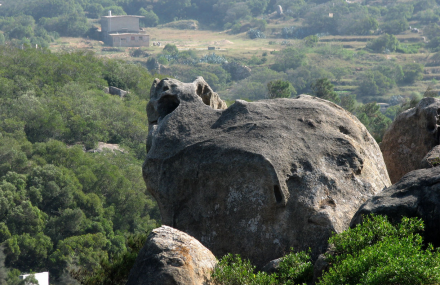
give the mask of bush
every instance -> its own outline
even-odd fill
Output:
[[[431,245],[424,249],[422,237],[418,233],[424,229],[423,222],[418,219],[403,218],[401,223],[393,226],[384,216],[370,216],[365,218],[363,224],[339,234],[335,235],[328,240],[334,246],[334,255],[327,255],[328,261],[333,265],[321,279],[319,285],[333,284],[438,284],[440,280],[440,272],[438,268],[440,264],[440,256],[438,251],[434,251]]]
[[[418,80],[421,80],[423,77],[423,72],[424,68],[423,65],[416,63],[408,63],[410,64],[406,64],[403,68],[404,75],[404,79],[403,80],[407,83],[413,83]]]
[[[306,62],[306,56],[304,52],[295,48],[291,47],[288,47],[280,52],[277,57],[275,61],[275,64],[272,65],[272,69],[278,71],[285,71],[288,69],[295,69],[305,64]]]
[[[235,255],[229,254],[223,257],[214,269],[212,276],[215,285],[259,285],[294,284],[298,284],[312,280],[313,274],[313,266],[309,254],[305,252],[294,253],[291,247],[291,253],[283,257],[279,265],[278,272],[270,275],[264,272],[256,272],[255,266],[252,265],[249,260],[242,260],[240,255]]]
[[[216,266],[213,272],[212,277],[214,284],[219,285],[239,285],[243,284],[252,285],[261,285],[268,284],[266,285],[276,284],[275,277],[263,272],[256,272],[256,267],[251,264],[249,260],[242,260],[239,255],[228,254],[222,258]]]
[[[368,43],[366,47],[376,52],[387,52],[385,51],[391,52],[395,52],[399,45],[399,42],[397,38],[393,35],[388,34],[384,34],[379,37]]]
[[[275,80],[268,83],[267,82],[268,96],[269,99],[282,98],[288,98],[292,96],[290,95],[296,95],[296,91],[290,82],[282,80]]]
[[[409,26],[408,21],[404,18],[400,18],[402,19],[393,20],[383,23],[380,27],[385,33],[392,34],[398,34],[403,32],[409,28]]]
[[[140,21],[141,25],[145,27],[154,27],[158,25],[159,21],[159,17],[152,11],[148,11],[143,8],[141,8],[138,13],[140,15],[145,17],[146,18],[141,18]]]
[[[247,33],[247,34],[251,39],[262,38],[266,38],[265,34],[259,30],[257,29],[250,29]]]
[[[179,52],[177,47],[175,46],[177,45],[170,44],[166,44],[164,48],[163,49],[163,53],[168,54],[172,54],[170,55],[177,54]]]
[[[315,82],[311,84],[311,88],[313,92],[314,95],[323,99],[331,101],[337,104],[338,104],[340,103],[340,99],[338,94],[334,91],[334,85],[326,78],[322,78],[320,79],[319,79]]]

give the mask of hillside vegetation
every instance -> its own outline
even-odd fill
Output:
[[[151,75],[142,67],[115,60],[104,60],[83,52],[54,54],[47,50],[21,49],[2,46],[0,50],[0,197],[0,243],[4,243],[6,267],[13,269],[11,277],[17,275],[18,271],[33,272],[50,271],[52,284],[66,284],[66,272],[82,267],[89,271],[99,266],[100,262],[125,253],[128,246],[127,242],[133,234],[144,234],[156,226],[160,218],[156,204],[146,190],[140,166],[145,155],[145,141],[147,133],[145,108],[147,96],[145,92],[152,81]],[[101,90],[110,83],[123,82],[132,92],[123,100],[117,96],[106,94]],[[89,152],[97,147],[99,141],[119,145],[122,151],[105,149],[101,152]]]
[[[309,93],[335,102],[356,115],[378,141],[397,114],[413,106],[424,96],[438,97],[440,88],[440,0],[394,1],[248,0],[3,0],[0,9],[0,242],[4,245],[6,273],[0,269],[0,283],[17,284],[20,272],[50,271],[52,284],[73,284],[69,271],[85,284],[98,284],[119,270],[118,281],[121,285],[146,233],[159,224],[160,216],[156,204],[145,188],[140,167],[145,157],[145,140],[148,132],[145,109],[153,77],[171,76],[188,83],[200,75],[230,104],[237,98],[249,100],[294,96],[303,93]],[[109,10],[115,15],[133,14],[145,16],[141,23],[153,42],[160,42],[161,46],[128,49],[104,47],[97,32],[100,17]],[[250,76],[244,79],[235,77],[223,64],[232,62],[251,68]],[[123,99],[104,93],[103,88],[113,85],[131,92]],[[118,150],[95,151],[100,142],[114,145]],[[165,67],[161,75],[155,75],[155,62]],[[276,14],[277,4],[283,7],[283,15]],[[189,20],[196,30],[185,30]],[[418,240],[409,240],[413,244],[419,246]],[[208,53],[207,46],[217,48]]]

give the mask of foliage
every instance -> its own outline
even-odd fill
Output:
[[[440,274],[437,269],[440,264],[439,252],[433,250],[431,245],[424,249],[422,237],[418,233],[423,230],[423,221],[416,219],[403,217],[401,224],[393,225],[383,216],[364,217],[364,223],[337,235],[332,236],[328,242],[334,246],[334,254],[326,256],[332,265],[329,270],[321,279],[319,284],[428,284],[435,284],[440,282]]]
[[[173,55],[178,53],[179,52],[177,47],[175,46],[177,45],[170,44],[166,44],[164,48],[163,47],[163,52],[164,54],[168,54]]]
[[[257,29],[250,29],[247,33],[248,37],[252,39],[260,38],[264,38],[266,37],[264,33]]]
[[[313,96],[314,95],[323,99],[331,101],[337,104],[341,103],[340,102],[340,99],[338,94],[334,91],[334,85],[327,79],[329,78],[321,78],[311,84],[311,88],[313,92]]]
[[[92,273],[86,268],[82,268],[78,270],[71,270],[70,274],[83,285],[98,285],[102,284],[113,285],[126,284],[130,271],[134,264],[139,252],[142,248],[148,236],[148,233],[141,233],[134,235],[130,235],[126,240],[127,251],[113,256],[109,258],[104,258],[99,262],[99,266]]]
[[[101,59],[90,53],[80,52],[54,54],[44,49],[18,49],[8,46],[1,46],[0,54],[0,148],[0,242],[4,242],[7,267],[27,272],[49,270],[53,281],[57,283],[68,268],[80,266],[91,271],[101,268],[100,260],[127,253],[126,241],[128,234],[143,233],[156,226],[156,221],[159,217],[157,206],[146,192],[139,166],[145,155],[145,138],[147,134],[145,109],[148,90],[153,78],[145,69],[140,66],[113,60]],[[124,99],[104,93],[101,89],[109,83],[129,88],[131,93]],[[86,152],[86,148],[94,148],[98,142],[119,144],[121,151]]]
[[[256,272],[256,267],[252,265],[249,260],[244,260],[238,255],[229,254],[223,257],[216,266],[213,272],[212,276],[214,284],[223,285],[240,285],[245,284],[256,285],[265,284],[270,285],[283,284],[288,285],[299,284],[305,282],[310,281],[313,276],[313,266],[309,254],[305,252],[294,253],[292,248],[291,252],[282,258],[279,264],[278,272],[270,275],[260,271]]]
[[[316,35],[311,35],[304,38],[305,45],[308,47],[313,47],[318,43],[319,39]]]
[[[404,79],[403,77],[404,82],[409,83],[413,83],[418,80],[421,80],[423,77],[423,72],[424,68],[422,64],[416,63],[408,63],[403,67]]]
[[[313,278],[313,265],[311,261],[310,254],[310,249],[308,253],[303,251],[302,252],[294,253],[293,248],[290,248],[291,252],[283,257],[280,262],[277,274],[279,284],[303,284],[309,281]]]
[[[277,80],[273,81],[270,81],[267,85],[268,93],[268,97],[269,99],[282,98],[288,98],[292,96],[290,95],[296,95],[296,92],[290,82],[282,80]]]
[[[157,26],[159,22],[159,18],[158,17],[152,10],[148,11],[143,8],[140,8],[137,14],[145,17],[141,19],[140,18],[140,22],[143,27],[153,27]]]
[[[384,23],[380,25],[380,27],[383,31],[384,32],[390,34],[398,34],[403,32],[409,28],[409,24],[407,20],[404,18],[399,18],[401,19],[397,19],[385,22]]]
[[[305,64],[306,62],[306,56],[304,52],[305,51],[300,50],[290,47],[283,49],[277,56],[274,63],[271,68],[276,71],[285,71],[288,69],[295,69]]]
[[[380,106],[375,103],[377,102],[370,102],[372,103],[363,104],[356,108],[354,112],[357,117],[375,139],[380,142],[381,138],[382,138],[384,133],[388,128],[391,125],[392,121],[387,117],[380,112]]]
[[[397,38],[393,35],[388,34],[384,34],[377,38],[367,44],[367,48],[373,50],[371,51],[380,52],[394,52],[399,46],[399,42]]]
[[[244,260],[238,255],[228,254],[222,258],[216,266],[212,274],[212,278],[215,284],[222,285],[239,285],[243,284],[256,285],[270,285],[275,284],[276,277],[268,274],[264,272],[256,272],[256,267],[252,265],[249,260]]]

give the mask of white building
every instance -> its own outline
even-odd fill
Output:
[[[32,275],[34,275],[35,279],[37,280],[39,285],[49,285],[49,272],[43,272],[41,273],[29,274],[21,275],[18,277],[22,280],[23,280]]]
[[[109,15],[101,17],[101,28],[102,38],[104,42],[108,45],[116,47],[136,47],[149,46],[149,36],[144,31],[140,29],[139,23],[139,19],[145,17],[141,16],[128,15],[116,16],[112,16],[109,10]]]

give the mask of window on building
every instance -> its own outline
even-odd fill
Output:
[[[141,36],[140,35],[139,40],[143,40],[143,37]]]
[[[134,35],[133,37],[132,35],[131,40],[134,41],[135,39]]]

